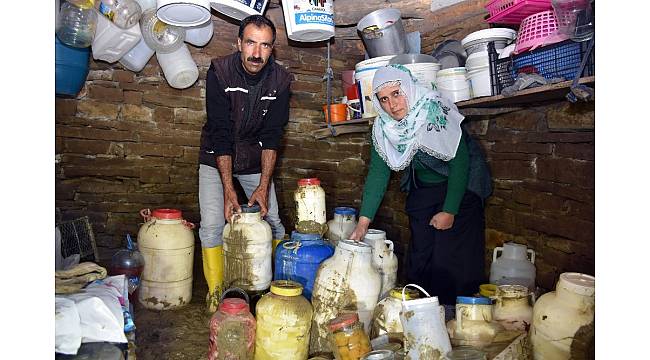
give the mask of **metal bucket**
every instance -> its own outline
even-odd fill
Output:
[[[370,13],[361,19],[357,26],[357,31],[359,32],[368,53],[371,58],[382,56],[391,55],[403,54],[408,52],[408,47],[405,30],[401,18],[401,11],[391,8],[377,10]]]

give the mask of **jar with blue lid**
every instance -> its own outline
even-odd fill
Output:
[[[334,207],[334,218],[327,223],[328,227],[327,238],[332,245],[336,246],[339,240],[347,240],[354,230],[357,224],[356,211],[353,207]]]

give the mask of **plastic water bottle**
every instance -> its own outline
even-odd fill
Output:
[[[60,41],[67,45],[79,48],[84,48],[91,45],[95,32],[97,21],[97,15],[94,9],[85,9],[74,5],[68,2],[64,2],[61,6],[58,22],[56,30],[56,34]]]
[[[119,275],[124,274],[128,280],[129,301],[134,301],[137,297],[136,291],[140,283],[140,277],[142,273],[144,265],[144,258],[140,252],[136,248],[132,241],[130,234],[127,234],[127,249],[120,250],[113,255],[109,271],[111,275]]]
[[[122,29],[128,29],[137,24],[142,14],[142,9],[138,2],[131,0],[98,0],[95,5],[99,13],[103,15],[114,23],[114,24]]]
[[[66,1],[77,6],[78,7],[85,9],[89,9],[94,7],[95,5],[95,0],[68,0]]]

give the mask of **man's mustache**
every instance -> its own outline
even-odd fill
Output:
[[[255,63],[263,63],[263,59],[261,57],[257,57],[249,56],[247,59],[247,61]]]

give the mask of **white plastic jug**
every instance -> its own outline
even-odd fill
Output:
[[[211,39],[213,35],[214,29],[213,22],[210,20],[202,24],[197,26],[191,27],[186,28],[185,38],[185,42],[195,46],[200,47],[205,46]]]
[[[138,44],[134,47],[122,57],[119,61],[125,68],[134,72],[138,72],[142,70],[148,62],[150,58],[154,55],[154,50],[149,47],[143,39],[141,39]]]
[[[171,53],[162,54],[157,52],[156,56],[167,81],[172,88],[183,89],[189,87],[197,81],[199,73],[198,68],[189,51],[187,45],[183,43],[179,49]]]
[[[373,251],[373,261],[381,277],[381,282],[380,299],[382,299],[388,295],[390,291],[396,284],[398,265],[398,260],[394,253],[394,243],[390,240],[376,241]]]
[[[349,207],[335,207],[334,212],[334,218],[327,222],[328,227],[327,238],[330,243],[335,246],[339,240],[349,239],[349,237],[354,230],[357,224],[356,215],[356,209]]]
[[[495,247],[493,254],[493,259],[490,270],[490,283],[498,285],[521,285],[525,286],[531,291],[535,291],[535,277],[536,269],[534,265],[535,257],[535,252],[524,245],[512,242],[508,242],[502,247]]]
[[[407,284],[402,291],[402,310],[400,317],[404,331],[404,338],[410,340],[405,343],[406,356],[411,359],[436,359],[443,358],[451,349],[451,343],[446,328],[444,318],[444,307],[440,305],[437,296],[431,296],[421,287],[415,284]],[[405,291],[406,287],[415,287],[428,297],[412,300],[406,300]]]
[[[101,60],[111,63],[115,62],[122,58],[125,54],[135,47],[142,38],[140,27],[137,23],[129,29],[121,29],[104,16],[97,16],[97,29],[92,44],[92,53],[94,59]]]

